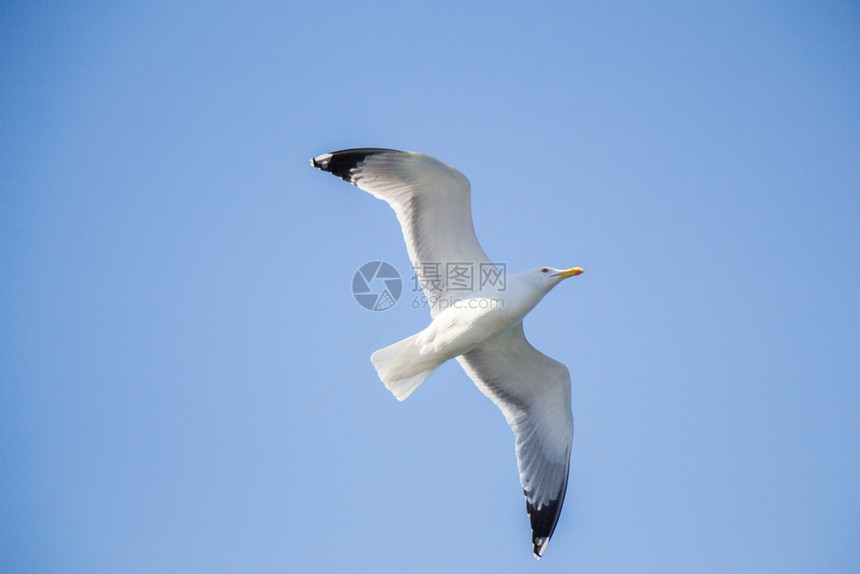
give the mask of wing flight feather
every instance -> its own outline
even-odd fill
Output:
[[[535,556],[541,556],[557,524],[566,492],[574,427],[571,406],[570,376],[567,367],[538,351],[529,344],[520,323],[481,346],[457,358],[477,387],[499,407],[515,434],[517,462],[531,523]]]
[[[436,281],[425,273],[427,269],[444,271],[446,263],[489,263],[489,259],[477,240],[472,221],[469,179],[459,171],[430,156],[418,153],[374,148],[345,150],[321,155],[311,160],[313,166],[336,175],[389,204],[394,210],[401,226],[409,255],[427,297],[434,301],[448,297],[444,281]],[[433,317],[438,313],[438,306],[433,306]],[[458,299],[463,293],[455,293]]]

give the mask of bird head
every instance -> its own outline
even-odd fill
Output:
[[[583,269],[578,267],[571,268],[562,270],[550,267],[539,267],[524,272],[519,275],[529,284],[541,292],[541,297],[565,279],[578,275],[583,274]]]
[[[541,283],[548,284],[550,289],[565,279],[579,275],[584,272],[582,268],[576,267],[562,270],[549,267],[542,267],[532,271]]]

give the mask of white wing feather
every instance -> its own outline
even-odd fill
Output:
[[[393,208],[401,226],[410,259],[418,272],[425,293],[431,302],[446,298],[458,299],[468,295],[461,291],[447,292],[444,281],[433,281],[428,277],[422,277],[422,270],[441,265],[441,273],[445,273],[445,263],[490,263],[489,259],[477,240],[472,221],[469,180],[459,171],[430,156],[413,152],[369,148],[348,150],[321,155],[311,160],[313,166],[332,173],[385,201]],[[432,316],[436,316],[440,310],[437,305],[432,307]]]
[[[567,367],[534,349],[525,338],[521,322],[476,349],[457,358],[464,369],[480,390],[499,407],[515,434],[517,459],[521,482],[527,501],[527,510],[531,519],[535,555],[540,557],[555,528],[563,503],[568,478],[570,455],[574,431],[571,403],[570,377]]]

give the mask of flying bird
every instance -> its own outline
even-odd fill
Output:
[[[312,166],[333,174],[384,201],[393,208],[401,226],[407,249],[430,307],[432,322],[422,331],[373,353],[371,359],[381,380],[399,401],[407,399],[442,363],[455,358],[482,393],[498,406],[515,434],[518,469],[530,519],[534,557],[541,558],[558,522],[566,491],[574,427],[571,406],[570,374],[566,366],[535,349],[525,338],[522,320],[562,280],[583,273],[579,266],[562,270],[544,266],[502,277],[477,240],[471,216],[470,182],[462,173],[435,158],[419,153],[367,147],[327,153],[311,159]],[[471,265],[472,284],[465,280],[449,285],[442,271],[449,265]],[[483,273],[496,280],[482,282]]]

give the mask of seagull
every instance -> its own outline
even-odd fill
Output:
[[[399,401],[407,399],[442,363],[455,358],[482,393],[496,404],[515,434],[518,469],[531,525],[534,556],[540,560],[556,527],[566,492],[574,427],[571,406],[570,374],[566,366],[535,349],[525,338],[522,320],[551,289],[567,278],[583,273],[579,266],[562,270],[544,266],[502,277],[479,244],[472,222],[469,179],[454,168],[426,154],[377,148],[362,148],[326,153],[311,159],[311,166],[333,174],[391,205],[401,226],[408,253],[430,307],[432,322],[422,331],[373,353],[371,360],[382,382]],[[464,274],[449,282],[444,270],[463,265],[472,275],[470,284]],[[483,281],[485,272],[493,281]]]

